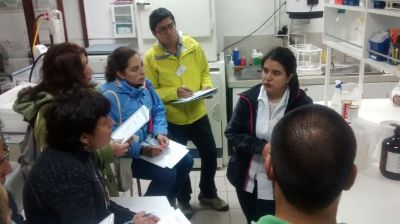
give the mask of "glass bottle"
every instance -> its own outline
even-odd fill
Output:
[[[382,147],[380,163],[380,170],[383,176],[387,177],[387,178],[400,181],[400,126],[397,126],[394,131],[395,135],[386,139],[382,142]]]

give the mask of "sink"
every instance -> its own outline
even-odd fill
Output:
[[[330,76],[355,76],[359,75],[359,64],[332,64],[330,72],[331,72]],[[375,69],[368,65],[365,65],[364,74],[365,75],[380,75],[385,74],[381,71],[379,71]],[[323,73],[324,75],[325,73],[325,67],[324,65],[322,69]]]
[[[258,66],[249,66],[239,71],[235,71],[234,74],[237,80],[257,80],[261,79],[261,68],[258,64]]]

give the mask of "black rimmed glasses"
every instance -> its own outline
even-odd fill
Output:
[[[156,29],[156,33],[157,32],[161,34],[165,34],[169,31],[171,31],[175,30],[176,26],[177,25],[173,22],[165,26],[159,27],[160,28]]]

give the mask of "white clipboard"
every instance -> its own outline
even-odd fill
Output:
[[[202,90],[195,92],[191,97],[179,99],[171,102],[173,104],[185,103],[197,100],[214,94],[217,92],[217,88],[209,88],[211,89]]]

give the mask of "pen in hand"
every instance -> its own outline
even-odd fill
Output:
[[[138,224],[145,224],[143,223],[150,224],[154,224],[158,222],[159,220],[159,218],[158,217],[153,215],[152,212],[146,213],[143,211],[136,214],[131,221],[124,223],[125,224],[133,224],[131,223]]]
[[[193,95],[193,90],[189,89],[191,88],[184,87],[182,84],[182,86],[177,88],[177,94],[178,98],[185,98],[189,97]]]

